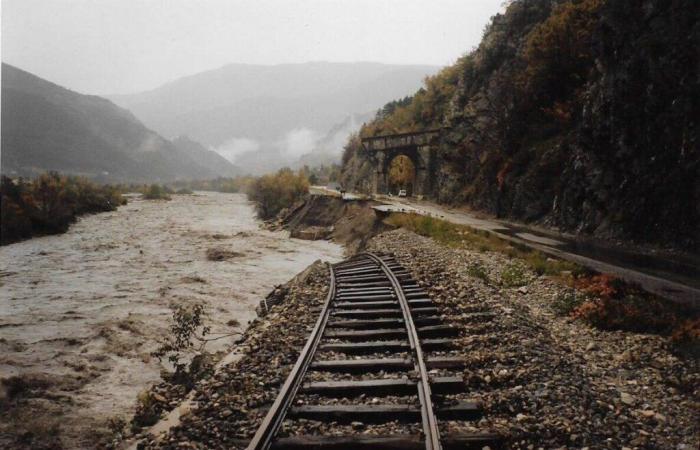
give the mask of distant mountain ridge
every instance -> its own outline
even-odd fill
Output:
[[[48,170],[77,174],[104,181],[165,181],[179,179],[202,179],[231,174],[235,167],[215,153],[205,149],[175,145],[144,126],[132,113],[99,96],[81,94],[62,87],[13,66],[2,63],[2,174],[29,176]],[[217,163],[203,163],[213,160]]]
[[[438,71],[439,67],[426,65],[393,65],[367,62],[353,63],[310,62],[297,64],[263,65],[231,64],[221,68],[181,78],[149,91],[133,94],[108,96],[116,103],[130,110],[149,127],[168,138],[184,135],[213,148],[224,148],[232,139],[241,138],[253,140],[260,146],[255,152],[241,157],[236,163],[247,169],[246,161],[251,164],[250,169],[257,172],[264,169],[267,160],[273,165],[294,163],[285,142],[290,133],[306,130],[317,136],[324,136],[335,126],[347,120],[350,115],[374,112],[390,100],[408,95],[420,87],[424,78]],[[312,150],[313,142],[307,150]]]

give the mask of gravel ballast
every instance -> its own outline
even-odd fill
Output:
[[[561,283],[523,268],[529,280],[525,286],[506,288],[498,285],[503,269],[514,262],[500,253],[449,248],[402,229],[378,235],[370,241],[368,250],[391,252],[427,289],[440,308],[444,319],[463,328],[459,346],[469,361],[464,376],[468,392],[484,404],[484,417],[477,425],[479,429],[496,431],[508,437],[507,448],[625,448],[696,449],[700,444],[700,374],[698,361],[675,356],[665,337],[617,331],[607,332],[555,315],[550,306],[552,300],[567,289]],[[479,265],[487,272],[489,283],[468,274],[469,265]],[[483,314],[474,316],[473,312],[493,312],[487,320]]]
[[[554,314],[550,301],[568,288],[545,276],[538,276],[526,268],[527,284],[517,287],[500,286],[501,271],[514,261],[499,253],[450,248],[402,229],[377,235],[368,242],[368,250],[395,254],[396,258],[432,296],[444,321],[460,328],[457,348],[448,354],[458,354],[468,360],[463,374],[466,394],[445,397],[453,400],[476,399],[483,404],[484,418],[476,422],[441,422],[442,432],[497,432],[505,437],[505,447],[514,449],[559,448],[613,448],[696,449],[700,443],[700,374],[698,361],[675,355],[666,337],[617,331],[608,333]],[[140,442],[140,448],[243,448],[256,430],[285,379],[316,320],[327,289],[328,267],[317,263],[287,285],[283,295],[266,316],[255,321],[247,331],[240,350],[243,358],[197,384],[194,396],[195,407],[161,439],[147,438]],[[413,425],[329,427],[316,421],[286,421],[281,434],[292,435],[310,432],[329,434],[347,433],[413,432]],[[355,379],[345,374],[314,372],[306,380]],[[468,267],[477,264],[488,274],[487,280],[469,275]],[[400,378],[406,374],[370,374],[370,378]],[[455,371],[438,371],[437,375],[455,375]],[[339,355],[329,354],[325,358],[334,359]],[[366,403],[363,398],[352,403]]]

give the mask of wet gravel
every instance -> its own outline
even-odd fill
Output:
[[[477,421],[440,421],[441,432],[497,432],[505,437],[505,448],[519,449],[556,448],[619,449],[623,448],[688,450],[698,448],[700,427],[700,363],[675,355],[664,337],[624,332],[604,332],[554,314],[549,302],[565,288],[557,281],[529,273],[526,288],[504,288],[497,283],[502,269],[511,262],[505,255],[444,247],[433,241],[399,229],[377,236],[368,242],[370,250],[392,253],[431,294],[445,322],[457,326],[461,332],[454,350],[429,354],[459,355],[468,361],[465,370],[435,369],[430,376],[464,376],[465,393],[439,396],[440,405],[475,399],[483,404],[484,417]],[[196,386],[196,407],[161,440],[144,439],[141,448],[244,448],[262,420],[297,357],[317,317],[315,312],[325,296],[327,269],[317,264],[298,280],[290,283],[284,297],[265,318],[255,322],[246,334],[243,358]],[[298,419],[284,421],[281,436],[310,434],[419,434],[420,424],[337,424]],[[331,381],[417,377],[412,371],[359,374],[310,371],[304,381]],[[402,403],[414,401],[413,397],[363,397],[351,399],[322,399],[314,395],[296,397],[305,404]],[[478,263],[492,280],[489,284],[468,274],[469,266]],[[327,358],[341,358],[340,354],[325,352]]]
[[[320,307],[326,297],[328,278],[328,267],[320,262],[313,265],[286,285],[287,289],[284,299],[271,309],[265,318],[254,321],[246,332],[240,352],[244,355],[237,363],[224,367],[211,377],[200,382],[195,388],[195,405],[189,413],[181,418],[181,423],[173,428],[160,440],[148,435],[138,443],[139,448],[212,448],[219,449],[244,448],[246,443],[254,434],[276,396],[279,388],[290,372],[318,316],[312,309]]]
[[[361,380],[392,379],[414,379],[417,375],[412,369],[411,371],[393,372],[388,372],[382,371],[357,374],[337,372],[315,371],[311,371],[307,373],[306,381],[338,381]]]
[[[310,434],[340,436],[354,434],[380,435],[391,434],[411,434],[415,435],[420,433],[422,428],[421,423],[400,423],[396,421],[379,424],[365,424],[361,422],[356,422],[350,425],[330,423],[301,419],[297,421],[285,421],[282,426],[279,435],[281,437]]]
[[[317,361],[333,361],[356,360],[365,360],[389,358],[396,359],[409,359],[410,355],[406,352],[383,352],[367,353],[360,356],[328,351],[325,351],[317,353],[316,358]]]
[[[314,395],[298,395],[295,401],[297,405],[305,404],[324,405],[375,405],[382,404],[419,405],[418,399],[417,395],[411,396],[368,396],[363,394],[359,396],[351,398],[331,398]]]
[[[370,250],[391,252],[425,286],[440,309],[444,319],[462,329],[458,343],[469,364],[463,374],[469,397],[482,401],[485,414],[483,420],[465,427],[499,432],[507,437],[506,448],[625,448],[696,449],[700,444],[700,373],[698,361],[675,356],[665,337],[617,331],[601,331],[554,314],[550,304],[554,297],[565,289],[558,281],[526,271],[528,282],[525,287],[507,288],[499,286],[501,271],[513,261],[501,254],[443,247],[431,240],[403,230],[397,230],[376,236],[369,243]],[[477,263],[487,272],[490,284],[468,274],[468,268]]]

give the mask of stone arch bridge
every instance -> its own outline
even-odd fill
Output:
[[[378,136],[361,139],[363,149],[367,151],[375,165],[374,193],[385,194],[389,193],[389,167],[394,159],[403,155],[410,159],[415,169],[415,176],[412,184],[413,192],[408,195],[427,195],[431,192],[433,175],[434,155],[442,129],[432,129],[423,131]]]

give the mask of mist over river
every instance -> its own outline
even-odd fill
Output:
[[[213,333],[227,333],[235,330],[226,323],[234,319],[244,324],[254,317],[257,304],[276,285],[286,281],[317,259],[336,261],[342,258],[343,248],[324,241],[305,241],[289,238],[287,232],[272,232],[261,229],[251,204],[240,194],[198,193],[194,195],[176,195],[169,201],[147,201],[136,198],[114,212],[84,217],[65,234],[37,238],[0,248],[0,378],[17,377],[29,383],[29,392],[21,408],[3,414],[14,422],[47,428],[59,426],[62,444],[68,448],[91,446],[91,438],[85,436],[101,428],[109,417],[127,417],[132,410],[138,393],[159,378],[160,364],[150,356],[158,341],[167,331],[173,304],[205,303]],[[235,251],[242,255],[223,261],[208,261],[206,251],[213,248]],[[213,342],[211,350],[225,349],[231,345],[230,338]],[[0,448],[8,424],[0,419]]]

